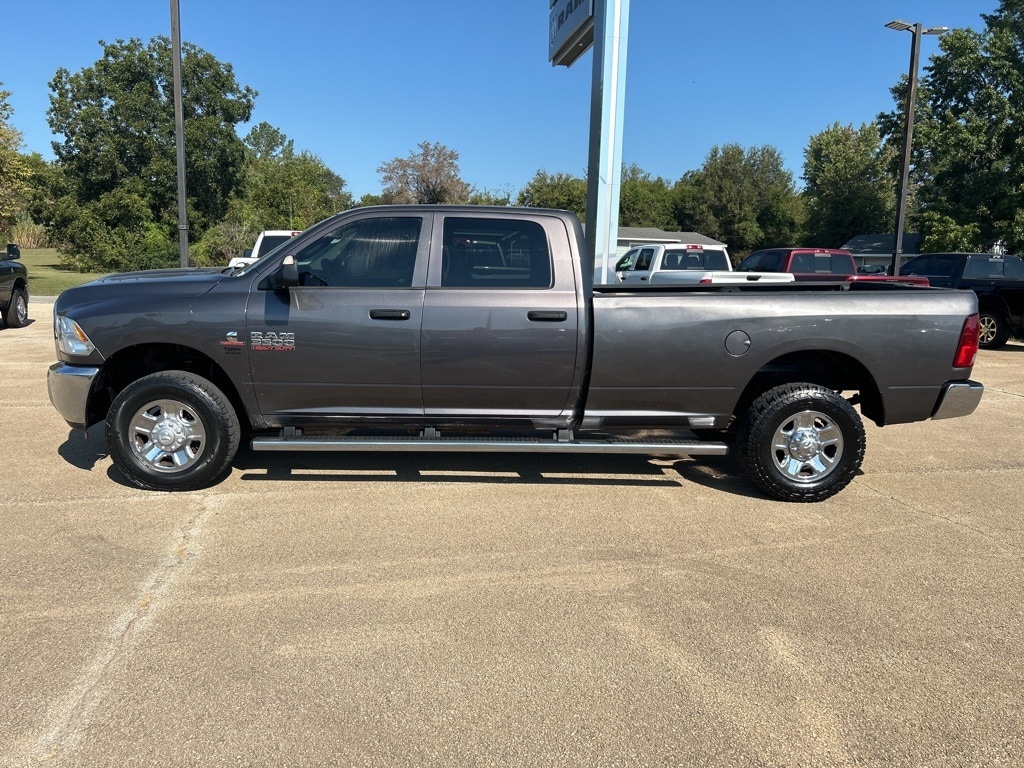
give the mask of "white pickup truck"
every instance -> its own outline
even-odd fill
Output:
[[[228,267],[241,267],[248,266],[270,251],[299,234],[300,230],[266,230],[259,234],[252,249],[246,249],[243,256],[232,258],[229,262]]]
[[[776,283],[793,282],[793,277],[785,273],[751,272],[740,273],[732,271],[730,259],[724,246],[712,246],[680,243],[648,245],[632,248],[620,258],[615,267],[616,283],[637,285],[652,284],[744,284],[753,282]]]

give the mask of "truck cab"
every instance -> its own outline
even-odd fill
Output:
[[[653,274],[661,270],[682,271],[686,270],[705,271],[731,271],[731,264],[725,246],[717,246],[698,244],[654,244],[632,248],[621,257],[615,267],[617,284],[642,285],[650,282]]]
[[[856,275],[856,266],[852,253],[848,250],[816,248],[778,248],[759,250],[751,254],[738,265],[737,271],[787,272],[792,273],[800,280],[834,280]]]

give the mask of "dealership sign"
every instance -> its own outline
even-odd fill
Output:
[[[594,38],[594,0],[551,0],[549,24],[549,59],[553,65],[569,66],[592,46]]]

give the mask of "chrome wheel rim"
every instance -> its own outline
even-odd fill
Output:
[[[207,428],[195,409],[185,402],[169,399],[162,399],[148,402],[136,412],[129,425],[128,436],[134,457],[147,469],[160,473],[171,474],[181,472],[196,464],[203,457],[207,444]]]
[[[994,317],[987,315],[982,315],[979,321],[979,344],[989,344],[995,339],[997,331],[997,324]]]
[[[835,470],[843,456],[844,442],[841,430],[830,417],[818,411],[808,410],[789,417],[775,430],[772,443],[772,455],[775,468],[790,481],[807,484],[818,482]]]
[[[27,321],[28,317],[27,301],[23,295],[19,295],[16,301],[15,309],[17,318],[20,325],[24,325]]]

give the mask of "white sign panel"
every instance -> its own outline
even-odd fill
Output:
[[[549,59],[553,65],[569,66],[593,45],[594,27],[594,0],[552,0],[550,7],[549,28]]]

